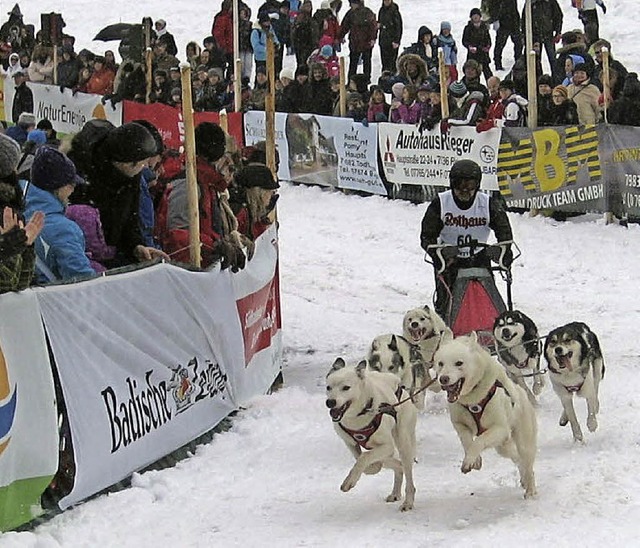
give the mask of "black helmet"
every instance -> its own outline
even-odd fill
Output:
[[[460,182],[466,180],[473,180],[477,182],[477,187],[480,187],[482,176],[482,172],[480,166],[474,161],[467,159],[463,159],[454,163],[450,171],[449,180],[450,178],[450,188],[452,189]]]

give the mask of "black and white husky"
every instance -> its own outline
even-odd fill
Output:
[[[544,386],[544,376],[540,369],[541,347],[537,328],[534,322],[526,315],[519,311],[505,311],[496,318],[493,328],[493,333],[496,343],[496,350],[498,359],[514,382],[523,388],[532,404],[536,405],[536,398],[541,392]],[[533,377],[532,390],[526,383],[525,378]]]
[[[563,406],[563,410],[559,422],[560,426],[571,425],[574,441],[583,441],[583,435],[573,405],[573,394],[587,399],[587,428],[592,433],[598,428],[597,415],[599,411],[599,385],[604,376],[605,366],[599,340],[587,325],[581,322],[573,322],[552,330],[547,338],[544,349],[544,353],[548,366],[551,383]]]

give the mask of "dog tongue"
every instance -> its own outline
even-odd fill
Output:
[[[564,355],[558,358],[558,361],[560,365],[567,368],[567,369],[571,369],[571,356],[567,354]]]

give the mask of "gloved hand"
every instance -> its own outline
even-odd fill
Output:
[[[25,230],[15,225],[12,229],[7,232],[0,235],[0,255],[4,258],[12,257],[23,251],[27,245],[27,236]]]
[[[364,127],[369,127],[369,123],[367,118],[363,118],[361,122]]]
[[[458,255],[459,251],[457,246],[448,246],[450,247],[446,247],[442,248],[441,254],[447,263],[448,264],[451,260],[456,258]]]
[[[443,119],[440,123],[440,129],[441,133],[446,134],[448,133],[451,126],[447,119]]]

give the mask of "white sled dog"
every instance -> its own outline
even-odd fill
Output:
[[[411,343],[419,346],[424,360],[428,367],[432,367],[433,361],[433,356],[440,343],[442,337],[445,332],[450,332],[443,319],[432,309],[427,305],[412,309],[407,311],[403,318],[403,336]]]
[[[421,410],[425,408],[425,391],[420,389],[427,383],[433,380],[431,387],[435,385],[435,377],[431,377],[419,346],[412,344],[400,335],[390,334],[378,335],[372,342],[367,355],[368,367],[374,371],[392,373],[400,379],[402,387],[406,389],[410,395],[415,406]]]
[[[496,341],[497,358],[502,364],[513,381],[524,389],[533,405],[537,404],[536,398],[542,391],[544,387],[544,375],[540,370],[541,346],[537,328],[533,320],[519,310],[505,311],[496,318],[493,328],[493,334]],[[533,377],[532,390],[524,380],[529,377]]]
[[[441,386],[446,391],[451,421],[459,437],[465,453],[461,471],[465,474],[475,469],[480,470],[482,466],[481,452],[492,447],[502,456],[510,459],[518,466],[525,499],[536,495],[534,464],[537,448],[537,422],[534,408],[523,389],[510,380],[505,370],[477,341],[476,332],[469,335],[452,339],[447,335],[435,355],[435,364]]]
[[[415,494],[413,478],[413,467],[416,451],[416,431],[417,410],[409,400],[394,406],[406,396],[396,375],[369,370],[366,361],[362,361],[355,367],[346,365],[342,358],[337,358],[327,375],[326,402],[337,433],[343,440],[355,458],[356,462],[341,485],[341,490],[345,492],[353,488],[363,474],[377,474],[383,467],[392,469],[394,473],[393,489],[386,502],[400,501],[403,476],[405,480],[405,497],[400,507],[401,512],[413,509]]]
[[[589,431],[593,432],[598,428],[597,415],[599,411],[599,385],[604,376],[605,366],[598,338],[587,325],[581,322],[573,322],[550,331],[545,344],[544,354],[547,361],[551,383],[563,406],[563,410],[558,423],[563,426],[570,422],[574,441],[583,442],[583,434],[577,419],[573,403],[574,394],[586,399],[588,412],[587,425]]]

